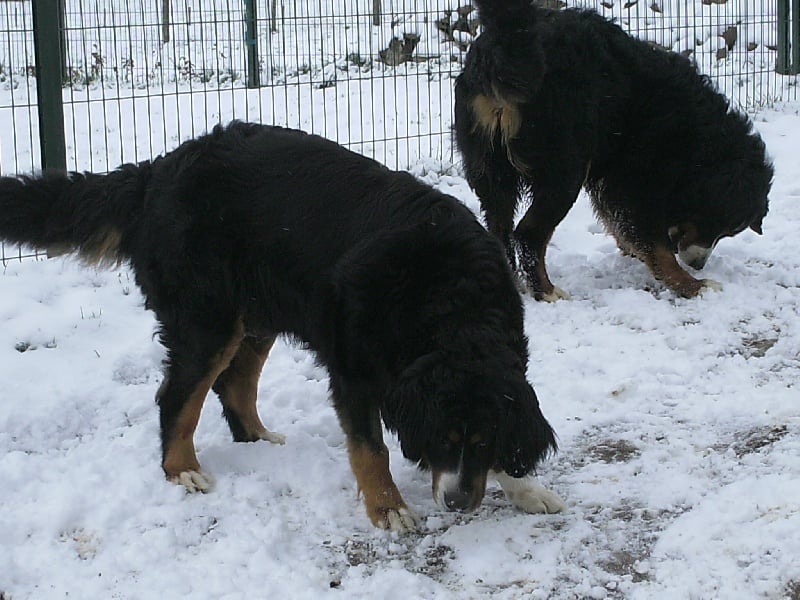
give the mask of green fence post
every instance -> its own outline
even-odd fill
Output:
[[[381,0],[373,0],[373,25],[378,27],[381,23],[381,15],[382,11]]]
[[[260,75],[257,32],[257,23],[256,0],[245,0],[245,30],[247,54],[247,87],[252,88],[256,88],[260,86]]]
[[[790,70],[792,74],[800,74],[800,0],[792,0],[792,9],[791,26],[792,30],[791,41],[791,50],[792,62]]]
[[[776,66],[776,71],[781,74],[788,75],[794,75],[800,73],[800,0],[778,0],[777,13],[778,45],[778,52]]]
[[[37,99],[42,168],[66,170],[66,149],[62,89],[63,64],[61,55],[62,43],[62,31],[60,25],[63,21],[59,13],[63,10],[62,0],[33,0],[34,49],[36,65]]]
[[[787,74],[788,67],[790,62],[789,53],[789,0],[777,0],[777,32],[778,38],[776,64],[776,72],[780,74]]]

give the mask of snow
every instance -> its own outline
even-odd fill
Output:
[[[215,397],[208,397],[196,437],[200,461],[217,481],[212,493],[188,495],[162,478],[155,397],[163,351],[153,338],[154,322],[127,270],[95,271],[69,259],[10,261],[0,277],[0,591],[12,598],[243,598],[247,597],[346,598],[797,598],[800,591],[800,317],[800,259],[795,240],[800,221],[800,110],[790,105],[759,114],[756,121],[776,165],[775,181],[762,238],[749,231],[720,243],[703,274],[724,284],[724,290],[682,300],[655,282],[642,264],[621,255],[593,219],[587,198],[581,198],[555,235],[548,255],[551,277],[572,299],[549,304],[525,300],[531,359],[529,374],[546,414],[559,435],[560,452],[540,468],[540,481],[564,498],[568,511],[559,515],[525,515],[512,508],[494,484],[476,514],[444,513],[432,500],[430,477],[403,460],[396,440],[387,434],[395,480],[408,503],[423,519],[420,533],[400,536],[373,529],[357,496],[340,429],[327,397],[327,375],[307,352],[284,341],[276,345],[260,382],[260,411],[267,427],[287,435],[286,445],[232,443]],[[425,159],[411,169],[418,176],[477,209],[476,199],[453,165]]]

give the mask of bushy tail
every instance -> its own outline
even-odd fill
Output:
[[[522,105],[532,100],[540,89],[546,70],[545,55],[537,29],[538,10],[530,0],[475,0],[483,30],[473,43],[467,56],[465,67],[456,84],[456,128],[459,121],[472,123],[470,132],[460,135],[467,138],[476,130],[481,130],[487,139],[492,140],[499,135],[505,147],[516,137],[522,124]],[[467,109],[463,104],[469,104],[470,118],[459,119],[458,115]]]
[[[0,240],[47,250],[50,255],[77,253],[83,261],[96,264],[110,264],[125,260],[124,242],[138,222],[149,177],[149,162],[139,165],[125,165],[106,175],[83,173],[46,172],[38,176],[0,177]]]

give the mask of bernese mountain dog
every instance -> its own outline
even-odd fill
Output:
[[[277,335],[286,334],[306,344],[329,372],[331,398],[346,437],[351,466],[372,524],[395,531],[413,530],[418,524],[392,479],[382,423],[398,435],[404,456],[431,471],[434,499],[446,509],[468,511],[480,505],[488,477],[495,477],[515,505],[528,512],[555,512],[563,507],[558,497],[535,482],[534,468],[557,444],[526,375],[529,342],[523,331],[523,306],[502,247],[463,204],[401,172],[396,172],[323,138],[280,127],[235,122],[184,144],[165,156],[136,165],[124,165],[109,174],[51,172],[0,179],[0,239],[61,253],[74,253],[89,263],[128,263],[158,324],[158,335],[167,352],[163,382],[157,393],[166,478],[193,491],[207,491],[213,482],[197,461],[193,437],[207,392],[216,392],[235,441],[285,442],[283,436],[265,428],[255,407],[259,375]]]

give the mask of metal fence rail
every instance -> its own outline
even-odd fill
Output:
[[[106,171],[122,163],[149,159],[220,123],[236,118],[295,127],[323,135],[398,169],[425,157],[450,163],[454,160],[450,131],[453,104],[452,85],[478,24],[467,0],[0,0],[0,173],[26,173],[52,164],[74,170]],[[626,31],[671,50],[688,54],[737,105],[750,109],[797,98],[800,36],[798,0],[605,0],[567,0],[570,6],[589,6],[618,22]],[[2,263],[22,252],[0,248]],[[38,22],[41,45],[34,44],[34,16]],[[562,0],[540,0],[563,8]],[[62,135],[62,150],[51,138]],[[50,25],[51,33],[42,35],[41,25]]]

